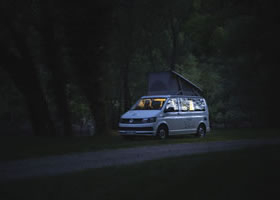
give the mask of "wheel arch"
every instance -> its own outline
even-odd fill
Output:
[[[198,126],[197,127],[197,131],[199,127],[202,126],[206,132],[207,130],[207,124],[206,126],[205,122],[200,122]]]
[[[156,134],[158,132],[159,128],[163,126],[167,128],[167,134],[169,134],[169,128],[167,123],[166,122],[162,122],[158,124],[156,128]]]

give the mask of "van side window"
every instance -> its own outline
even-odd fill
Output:
[[[205,107],[206,107],[205,103],[203,99],[196,98],[192,99],[188,98],[179,98],[180,102],[181,111],[183,112],[192,111],[205,111]]]
[[[172,98],[168,100],[166,107],[166,109],[173,108],[174,108],[174,112],[179,110],[179,108],[177,98]]]
[[[188,100],[189,104],[189,111],[195,111],[194,103],[195,102],[191,99]]]
[[[195,111],[195,108],[193,99],[184,98],[180,98],[180,103],[181,111],[184,112],[191,111]]]
[[[190,111],[194,111],[195,110],[194,105],[194,101],[192,99],[184,98],[179,98],[180,102],[181,111],[184,112]]]
[[[181,111],[184,112],[188,111],[189,109],[189,103],[187,98],[179,98],[180,102]]]
[[[206,108],[205,101],[203,99],[199,98],[194,98],[196,99],[192,99],[194,108],[194,111],[205,111],[205,106]]]

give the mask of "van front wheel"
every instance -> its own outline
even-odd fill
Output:
[[[167,135],[168,135],[168,131],[166,127],[165,126],[161,126],[158,128],[157,135],[159,139],[166,139]]]

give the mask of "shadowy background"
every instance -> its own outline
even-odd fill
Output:
[[[0,135],[61,135],[108,134],[111,129],[116,129],[119,118],[138,98],[146,94],[148,72],[175,70],[202,88],[210,110],[211,127],[278,127],[278,103],[279,29],[278,17],[279,1],[267,0],[244,1],[234,0],[177,0],[173,1],[161,0],[118,0],[80,1],[74,4],[68,1],[40,0],[19,1],[15,0],[1,0],[0,6]]]

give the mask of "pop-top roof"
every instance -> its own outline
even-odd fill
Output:
[[[202,92],[202,90],[197,86],[193,83],[181,75],[174,71],[169,71],[165,72],[154,72],[149,74],[148,81],[148,95],[180,95],[197,96],[201,96]]]

